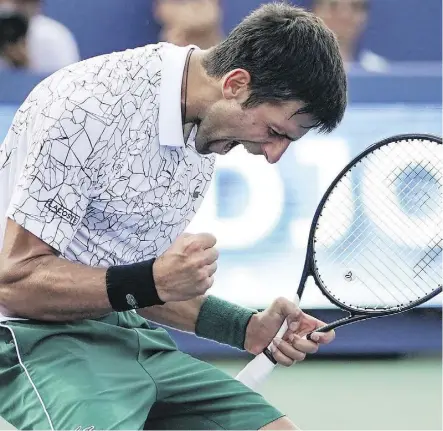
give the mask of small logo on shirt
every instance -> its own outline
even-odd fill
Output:
[[[135,308],[139,308],[138,305],[138,304],[135,298],[132,294],[127,294],[126,296],[126,300],[128,304],[129,305],[135,309]]]
[[[79,216],[74,213],[70,210],[57,203],[52,199],[46,201],[45,206],[50,211],[57,215],[66,221],[73,226],[75,226],[80,220]]]
[[[194,199],[197,199],[199,197],[200,193],[198,188],[196,188],[193,193],[193,195],[192,195]]]

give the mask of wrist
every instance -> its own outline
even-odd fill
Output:
[[[128,265],[112,266],[107,269],[106,276],[106,287],[109,301],[112,307],[116,311],[124,311],[158,305],[165,303],[159,298],[155,284],[153,273],[153,267],[155,259],[150,260]]]
[[[245,350],[245,343],[246,331],[250,320],[257,311],[237,305],[213,296],[208,296],[201,307],[197,320],[195,332],[197,336],[208,339],[237,348],[241,350]]]

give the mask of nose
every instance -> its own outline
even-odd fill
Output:
[[[275,142],[262,144],[262,150],[267,160],[271,165],[279,161],[282,156],[289,146],[291,142],[286,139],[278,142]]]

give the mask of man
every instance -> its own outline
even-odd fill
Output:
[[[26,17],[29,21],[29,26],[28,33],[26,37],[26,55],[25,60],[21,62],[28,70],[38,73],[52,73],[61,68],[79,61],[80,57],[78,47],[75,39],[70,30],[60,23],[42,14],[41,11],[42,4],[41,0],[0,0],[0,4],[5,6],[10,5]],[[11,65],[7,58],[2,58],[0,64],[0,68],[7,68]],[[17,44],[16,51],[20,48]]]
[[[357,64],[365,70],[375,72],[387,72],[389,65],[386,59],[367,49],[361,50],[358,49],[358,44],[368,21],[369,4],[369,0],[313,0],[313,12],[324,21],[327,26],[334,32],[338,39],[342,56],[347,65]]]
[[[0,152],[0,229],[4,234],[0,263],[0,305],[4,320],[0,325],[0,415],[20,429],[140,429],[279,429],[296,429],[293,423],[256,393],[220,371],[179,351],[164,329],[151,329],[145,318],[259,354],[271,341],[274,357],[280,364],[289,365],[334,339],[334,332],[313,334],[313,342],[302,337],[324,324],[305,314],[292,302],[280,298],[261,314],[204,294],[213,283],[218,254],[212,234],[181,234],[201,203],[213,173],[214,153],[223,155],[240,143],[252,154],[265,157],[271,164],[278,161],[290,144],[314,128],[327,132],[337,127],[346,107],[346,79],[338,45],[332,33],[312,13],[284,4],[267,4],[248,16],[223,42],[209,51],[159,44],[98,57],[59,71],[38,86],[19,110]],[[273,338],[286,318],[290,327],[282,339]]]
[[[222,34],[221,21],[222,12],[220,7],[219,0],[157,0],[153,3],[154,13],[156,18],[162,27],[160,39],[174,44],[180,46],[195,45],[203,49],[209,48],[221,42],[223,38]]]
[[[13,5],[2,4],[0,0],[0,71],[2,68],[21,69],[28,66],[28,60],[26,40],[28,29],[28,21],[26,17],[15,9]]]

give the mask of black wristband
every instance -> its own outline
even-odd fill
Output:
[[[124,311],[165,304],[159,297],[155,285],[153,274],[153,268],[155,258],[142,262],[128,265],[114,266],[109,267],[106,273],[106,285],[109,302],[115,311]]]

